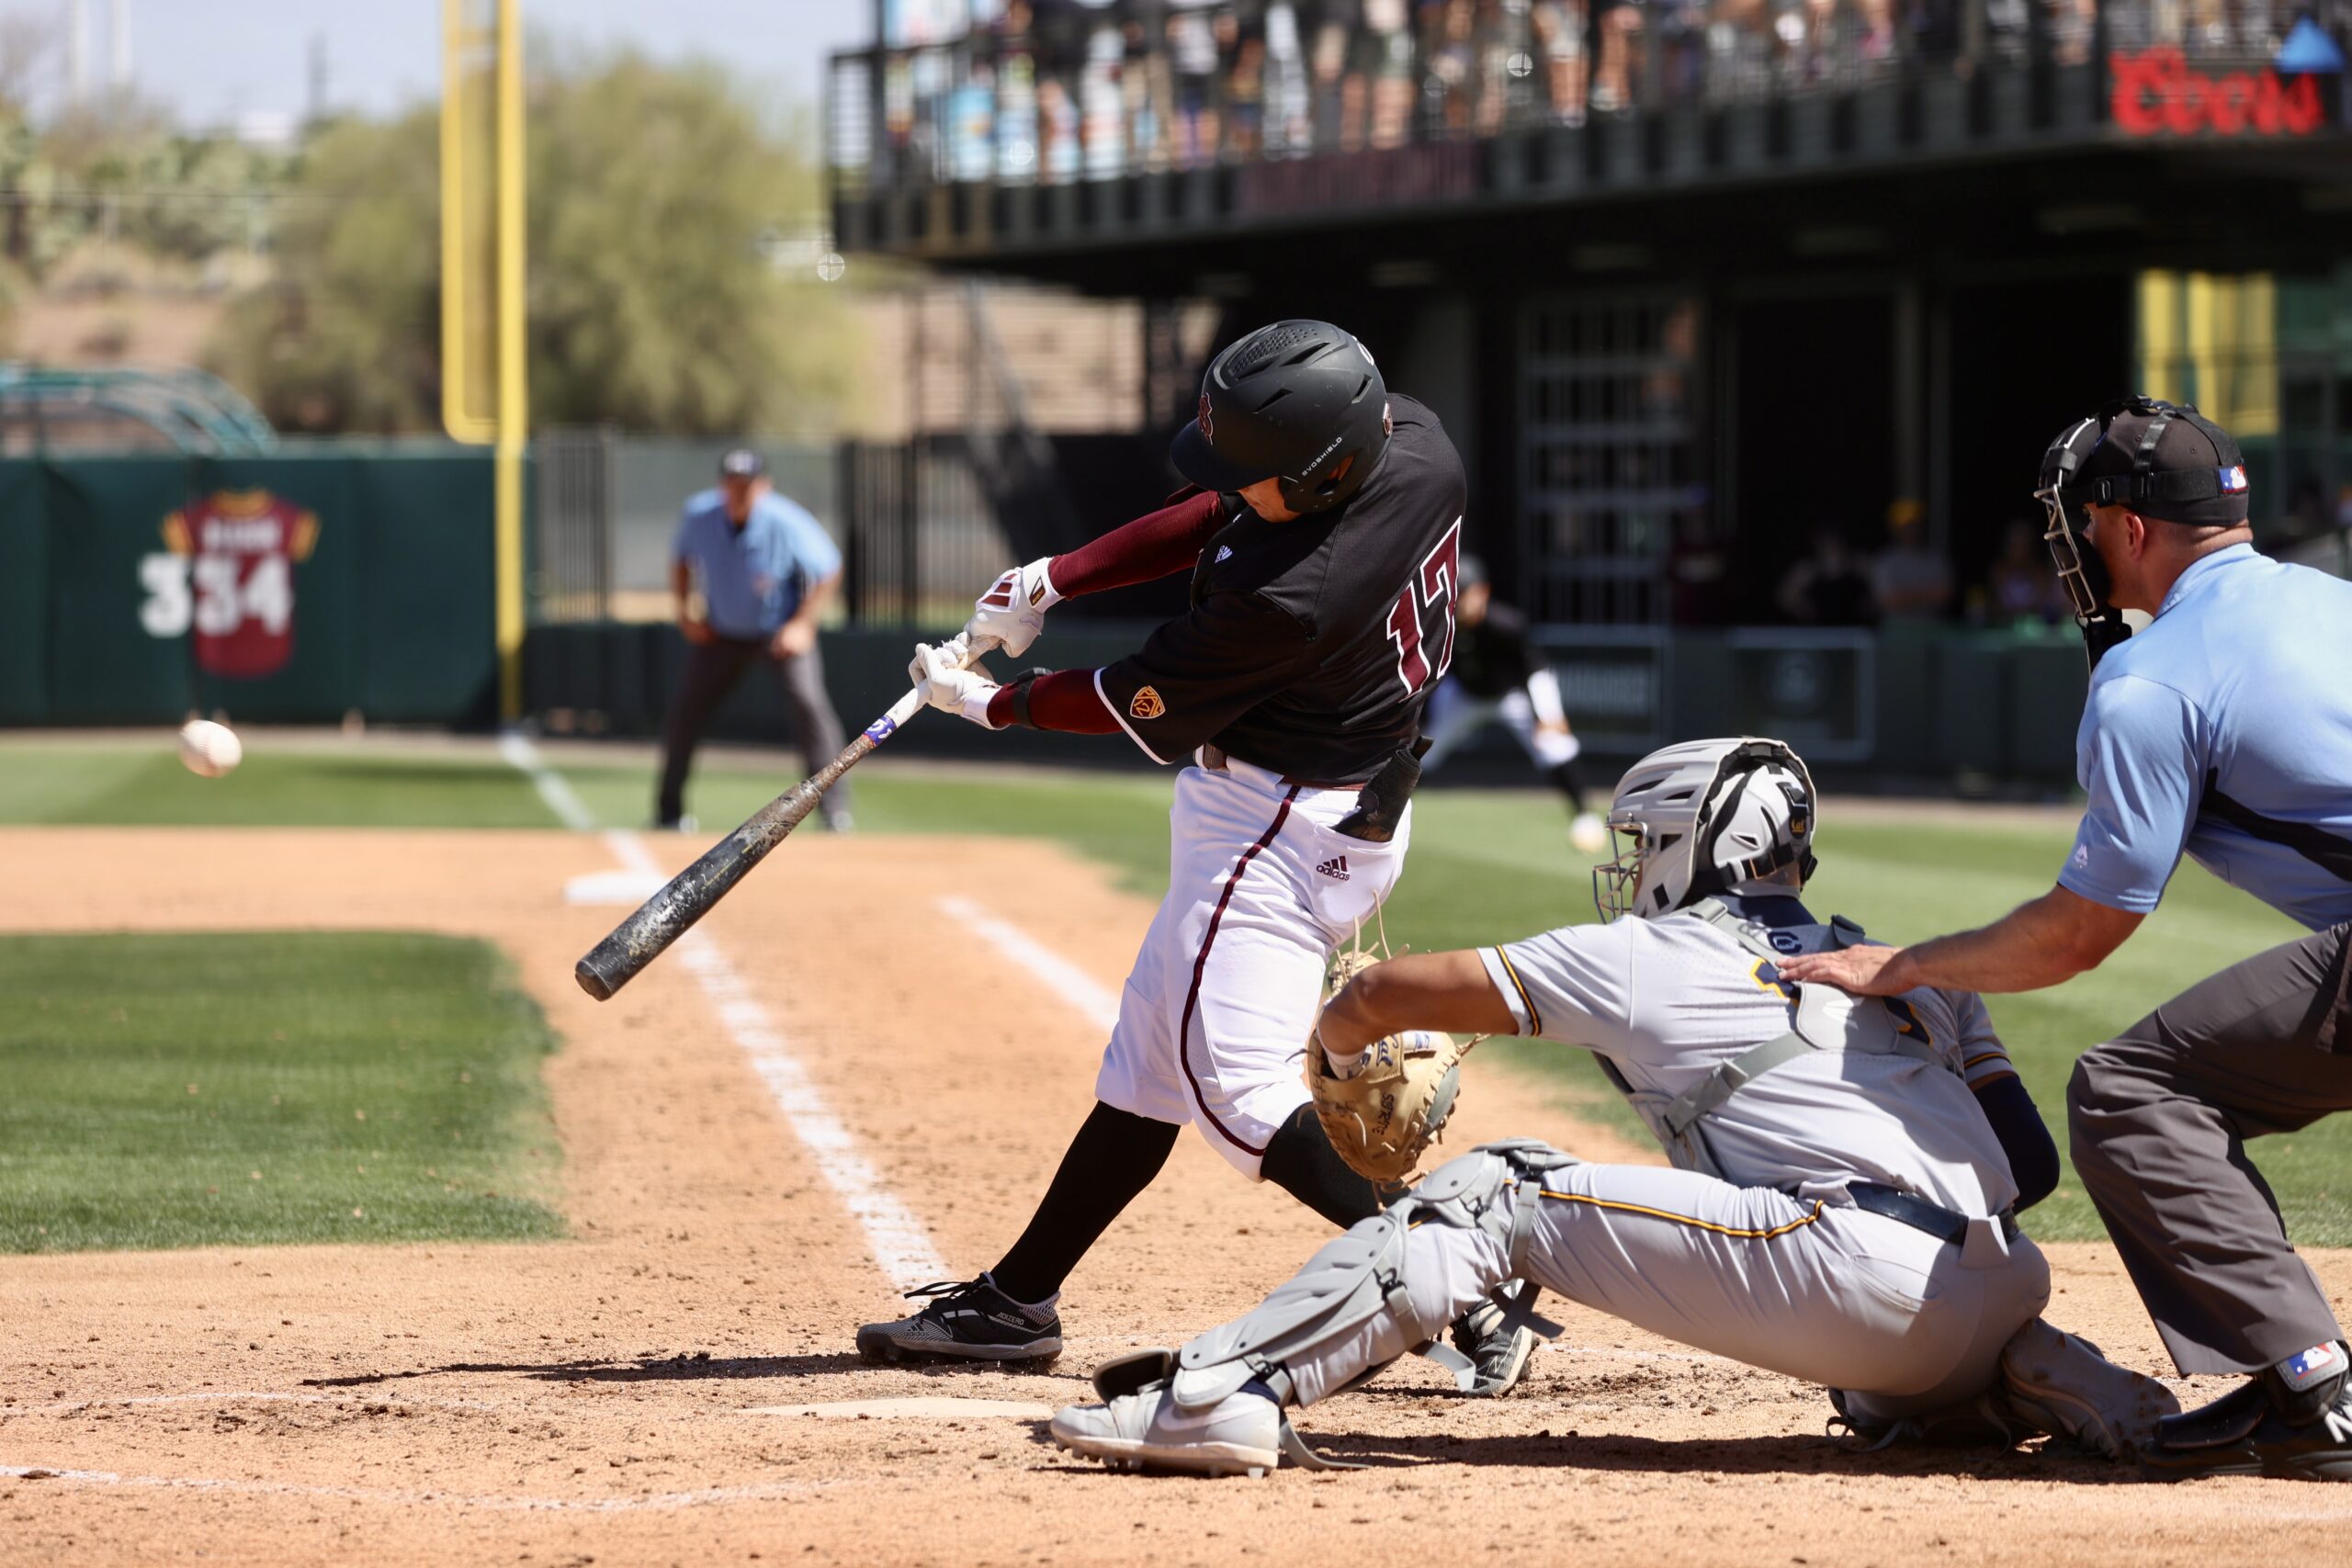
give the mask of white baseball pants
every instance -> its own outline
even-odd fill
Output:
[[[1382,903],[1400,874],[1409,838],[1410,807],[1391,842],[1371,843],[1333,830],[1357,805],[1357,790],[1306,788],[1251,764],[1231,760],[1222,771],[1188,767],[1178,775],[1172,809],[1170,886],[1130,973],[1095,1088],[1098,1099],[1115,1109],[1177,1125],[1191,1122],[1232,1165],[1255,1180],[1272,1134],[1308,1099],[1302,1060],[1329,957]]]

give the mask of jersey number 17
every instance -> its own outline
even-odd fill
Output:
[[[1398,675],[1408,701],[1449,669],[1454,640],[1453,603],[1459,580],[1461,519],[1457,518],[1399,593],[1387,618],[1387,635],[1398,652]]]

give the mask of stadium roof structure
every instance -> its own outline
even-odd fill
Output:
[[[0,433],[28,439],[36,449],[60,445],[120,445],[127,426],[145,432],[151,441],[190,455],[254,456],[272,450],[278,439],[271,424],[250,401],[221,379],[197,368],[51,368],[0,362]]]
[[[2123,244],[2175,265],[2226,265],[2250,251],[2326,263],[2352,243],[2352,147],[2342,42],[2284,1],[2255,0],[2229,39],[2166,32],[2165,9],[2143,0],[2101,0],[2087,12],[1961,0],[1952,37],[1871,36],[1865,8],[1829,6],[1838,20],[1816,37],[1789,10],[1743,39],[1729,26],[1680,33],[1663,7],[1633,35],[1620,88],[1577,65],[1572,103],[1548,84],[1562,56],[1530,37],[1441,57],[1428,39],[1389,40],[1412,56],[1383,135],[1378,70],[1325,83],[1310,51],[1283,77],[1251,63],[1248,98],[1227,97],[1231,62],[1184,87],[1181,66],[1085,41],[1053,58],[1051,39],[983,36],[835,55],[828,123],[835,228],[842,248],[1149,297],[1240,295],[1272,280],[1392,288],[1498,274],[1629,275],[1703,252],[1744,271],[1913,254],[1945,265],[2042,263]],[[1144,0],[1112,0],[1110,17]]]

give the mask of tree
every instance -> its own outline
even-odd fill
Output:
[[[611,422],[634,429],[707,434],[810,423],[807,410],[836,407],[849,383],[844,318],[825,284],[785,279],[769,259],[775,235],[814,227],[818,212],[816,176],[793,130],[770,130],[741,85],[713,65],[666,66],[629,53],[535,70],[528,109],[529,345],[535,423]],[[424,111],[390,124],[348,122],[322,132],[306,152],[300,184],[317,199],[298,204],[277,225],[276,280],[235,305],[216,342],[213,363],[283,426],[312,430],[417,431],[436,426],[439,396],[437,148],[435,114]]]
[[[318,432],[424,431],[438,423],[438,116],[424,109],[388,124],[348,122],[324,129],[305,151],[298,183],[302,199],[282,203],[273,238],[277,261],[272,281],[232,302],[208,355],[212,367],[247,394],[279,428]]]

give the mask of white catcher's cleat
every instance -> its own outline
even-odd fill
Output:
[[[2017,1332],[2005,1347],[1999,1361],[2008,1401],[2017,1412],[2043,1431],[2113,1460],[2129,1460],[2151,1442],[2162,1419],[2178,1414],[2178,1400],[2164,1383],[2109,1361],[2097,1346],[2037,1318]]]
[[[1277,1468],[1281,1452],[1283,1416],[1277,1404],[1256,1393],[1236,1393],[1204,1411],[1187,1412],[1177,1406],[1165,1383],[1155,1383],[1102,1404],[1066,1406],[1054,1416],[1048,1428],[1058,1444],[1075,1452],[1101,1459],[1113,1469],[1157,1467],[1207,1474],[1262,1476]]]

